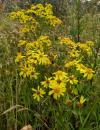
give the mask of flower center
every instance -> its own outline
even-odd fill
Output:
[[[40,91],[37,91],[36,94],[39,95],[40,95]]]
[[[40,53],[39,58],[43,58],[43,55],[41,54]]]
[[[73,80],[74,80],[74,77],[71,77],[68,79]]]
[[[46,80],[46,84],[49,84],[51,82],[48,80]]]
[[[54,89],[54,93],[59,93],[60,92],[60,88],[59,87],[55,87]]]
[[[58,78],[57,83],[60,84],[61,82],[60,78],[59,80]]]
[[[87,72],[87,74],[91,74],[92,72],[92,71],[88,69]]]

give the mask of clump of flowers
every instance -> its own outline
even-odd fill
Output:
[[[13,12],[10,14],[10,18],[14,20],[17,20],[19,22],[21,26],[20,27],[19,32],[23,34],[25,33],[34,32],[34,34],[39,27],[40,26],[39,21],[42,20],[46,23],[44,24],[49,24],[49,25],[54,27],[61,24],[62,23],[60,19],[53,15],[52,6],[49,4],[45,4],[45,6],[42,5],[42,4],[38,4],[36,5],[32,5],[30,9],[25,10],[23,9],[19,11],[15,12]]]
[[[94,44],[93,42],[89,41],[85,43],[78,42],[78,43],[67,37],[58,37],[56,41],[53,39],[52,35],[40,33],[38,31],[43,29],[40,22],[42,20],[42,24],[48,27],[48,28],[51,27],[55,28],[56,27],[62,23],[60,19],[53,15],[52,6],[49,4],[44,5],[40,4],[36,4],[38,5],[33,5],[29,8],[31,9],[16,11],[18,12],[11,12],[10,16],[13,20],[17,20],[20,24],[19,32],[22,34],[21,39],[18,44],[18,50],[20,50],[17,54],[15,61],[18,64],[19,68],[19,74],[24,78],[28,78],[38,83],[37,87],[35,84],[33,88],[32,87],[33,93],[33,98],[39,102],[45,98],[47,96],[56,100],[58,100],[62,98],[67,99],[65,98],[69,96],[73,99],[67,101],[68,106],[72,106],[72,101],[76,96],[76,95],[81,98],[80,99],[78,103],[78,106],[83,106],[83,105],[86,100],[83,96],[79,96],[83,94],[79,91],[81,85],[81,81],[83,82],[88,81],[92,79],[94,74],[94,71],[91,66],[86,63],[84,59],[88,56],[89,57],[91,57],[93,51],[92,48]],[[29,34],[33,37],[30,38],[27,36],[31,36]],[[69,94],[69,90],[70,88],[70,92]]]

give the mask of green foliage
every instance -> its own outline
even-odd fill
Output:
[[[76,108],[77,101],[77,97],[71,101],[67,100],[64,105],[61,103],[65,101],[62,97],[61,100],[57,100],[57,101],[52,98],[52,103],[50,97],[48,96],[41,102],[39,103],[33,99],[32,92],[31,88],[33,87],[34,81],[33,82],[28,79],[27,80],[21,77],[20,78],[18,66],[15,62],[15,58],[18,50],[17,43],[21,38],[19,35],[19,27],[20,27],[19,23],[10,21],[6,13],[0,14],[0,73],[0,130],[15,130],[20,129],[27,124],[31,124],[34,130],[99,130],[100,126],[99,122],[100,122],[100,92],[99,82],[100,78],[100,49],[99,51],[100,43],[100,34],[99,29],[100,19],[100,15],[96,8],[95,3],[91,3],[91,5],[84,3],[84,9],[82,4],[78,5],[74,0],[72,4],[65,0],[65,3],[60,4],[56,2],[59,6],[58,5],[59,9],[54,8],[55,14],[60,15],[61,19],[62,19],[63,23],[62,27],[55,29],[54,31],[49,29],[48,27],[44,27],[43,21],[40,23],[43,29],[39,30],[38,36],[42,34],[47,33],[54,38],[54,41],[56,41],[59,34],[61,35],[68,36],[72,38],[76,41],[80,40],[82,42],[89,40],[93,40],[95,43],[95,47],[93,47],[94,52],[92,57],[84,59],[87,64],[94,63],[90,66],[95,70],[95,74],[94,79],[89,82],[85,81],[85,85],[82,80],[81,86],[76,86],[79,87],[79,93],[83,93],[87,98],[83,108]],[[23,1],[23,6],[22,3],[18,3],[26,9],[26,5]],[[30,37],[25,36],[28,40],[34,38],[29,35]],[[42,68],[43,73],[45,68]],[[30,5],[28,3],[27,7]],[[79,11],[79,14],[76,12]],[[76,22],[79,20],[79,23]],[[73,105],[71,104],[73,101]],[[69,92],[70,94],[70,89]]]

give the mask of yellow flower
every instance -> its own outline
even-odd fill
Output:
[[[37,59],[39,64],[46,65],[52,64],[51,63],[47,55],[45,54],[43,53],[45,52],[38,51],[38,53],[36,55]]]
[[[85,67],[83,64],[77,64],[76,68],[77,66],[77,70],[79,70],[81,74],[82,72],[84,75],[85,78],[86,76],[88,80],[91,80],[93,76],[94,71],[90,68]]]
[[[34,67],[29,65],[28,65],[24,64],[26,65],[21,65],[20,68],[20,76],[21,76],[25,77],[23,78],[30,77],[30,79],[35,78],[33,79],[37,79],[39,74],[40,73],[37,73]]]
[[[77,102],[77,104],[78,108],[82,108],[84,103],[86,100],[87,99],[83,97],[85,96],[81,96],[79,102]]]
[[[31,30],[29,28],[25,27],[21,28],[20,29],[20,33],[27,33]]]
[[[69,57],[76,58],[80,56],[80,51],[76,50],[72,49],[74,50],[72,50],[69,52],[67,53],[71,56]]]
[[[67,76],[67,73],[60,70],[56,71],[58,72],[52,73],[56,76],[55,77],[59,79],[60,77],[60,79],[64,79],[65,78],[66,80]]]
[[[73,60],[74,61],[70,61],[65,64],[65,67],[69,69],[70,68],[76,65],[79,61]]]
[[[20,68],[20,76],[23,76],[25,78],[31,74],[31,72],[30,68],[26,65],[21,65]]]
[[[59,96],[64,96],[64,94],[66,90],[65,86],[63,86],[56,84],[52,84],[54,85],[50,85],[50,88],[53,90],[49,91],[49,95],[52,95],[53,93],[53,98],[57,100],[57,98],[61,97]]]
[[[57,84],[61,85],[65,85],[66,81],[66,79],[59,77],[61,78],[55,77],[54,80]]]
[[[43,94],[44,96],[45,92],[41,87],[40,89],[39,85],[37,89],[32,88],[33,92],[34,90],[33,98],[37,100],[39,102],[42,97],[43,99]]]
[[[35,68],[34,69],[33,67],[30,75],[30,79],[37,79],[39,74],[39,73],[36,72]]]
[[[92,46],[94,46],[94,42],[92,41],[86,41],[86,44],[91,47]]]
[[[32,8],[27,11],[29,13],[33,13],[37,16],[39,16],[43,17],[44,15],[44,8],[42,4],[36,4],[38,5],[33,5],[30,7]]]
[[[46,80],[41,82],[41,86],[42,85],[47,88],[50,84],[52,78],[51,77],[49,78],[45,77]]]
[[[79,69],[80,73],[84,73],[84,72],[86,68],[83,64],[77,64],[76,67],[78,71]]]
[[[41,35],[38,39],[37,41],[40,45],[43,44],[45,46],[50,46],[51,44],[51,40],[50,42],[49,36],[45,35]]]
[[[44,6],[41,4],[36,4],[38,5],[33,5],[32,4],[31,9],[27,10],[28,15],[29,14],[33,14],[31,13],[35,14],[35,15],[43,18],[46,19],[46,22],[55,27],[57,25],[61,24],[61,20],[60,19],[53,15],[52,5],[51,4],[47,4]]]
[[[85,96],[81,96],[80,98],[80,102],[79,100],[80,104],[82,104],[87,100],[83,97]]]
[[[53,15],[53,11],[52,6],[51,4],[46,4],[45,9],[45,15]]]
[[[76,49],[77,46],[78,45],[69,38],[65,37],[60,37],[58,38],[61,45],[64,44],[67,46],[67,49]]]
[[[94,71],[90,68],[86,68],[84,71],[84,77],[87,77],[88,80],[91,80],[93,76]]]
[[[18,52],[16,57],[15,62],[19,62],[23,60],[22,59],[26,56],[23,56],[21,52]]]
[[[20,40],[18,44],[19,47],[27,44],[27,41],[23,40]]]
[[[70,38],[64,37],[60,37],[59,36],[60,44],[66,44],[67,45],[73,42]]]
[[[36,52],[32,50],[27,50],[26,55],[27,59],[26,62],[27,64],[36,65],[38,64],[37,55],[36,57]],[[31,46],[30,45],[30,47],[31,47]],[[27,49],[28,49],[28,48],[27,47]]]
[[[24,10],[20,10],[20,11],[10,13],[10,18],[13,20],[23,17],[25,15]]]
[[[52,86],[59,86],[63,88],[64,87],[66,87],[66,81],[64,80],[63,82],[63,79],[54,79],[53,81],[52,79],[49,85],[50,88],[52,88]]]
[[[92,48],[91,50],[90,45],[89,47],[87,42],[87,44],[85,43],[77,43],[77,44],[80,48],[81,49],[89,55],[93,54],[92,53]]]
[[[33,54],[34,50],[32,49],[35,48],[35,44],[34,46],[33,42],[29,42],[26,44],[26,48],[24,49],[26,49],[26,53],[29,54]]]
[[[55,16],[51,15],[49,15],[45,18],[47,19],[49,24],[55,27],[56,26],[61,24],[62,22],[60,19]]]
[[[38,62],[36,56],[35,58],[35,54],[33,58],[32,56],[27,57],[27,59],[26,63],[28,64],[37,65]]]
[[[69,76],[67,80],[70,84],[77,84],[78,82],[77,78],[73,75],[71,76]]]

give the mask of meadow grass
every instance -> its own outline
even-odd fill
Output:
[[[32,125],[33,130],[100,130],[100,88],[99,84],[100,76],[100,48],[99,50],[100,44],[100,33],[99,26],[100,16],[98,12],[94,11],[96,9],[92,8],[90,13],[86,12],[82,18],[79,13],[76,16],[76,12],[79,11],[80,5],[77,5],[73,5],[67,6],[68,11],[69,15],[67,17],[59,16],[62,18],[63,24],[61,27],[53,29],[45,26],[44,21],[39,21],[41,25],[41,29],[39,30],[37,34],[33,35],[34,34],[29,34],[26,36],[20,37],[18,29],[20,28],[20,23],[13,21],[7,16],[11,13],[1,13],[0,16],[1,17],[0,22],[0,129],[5,130],[19,130],[24,126],[28,124]],[[85,57],[83,63],[85,63],[87,67],[91,66],[95,73],[92,80],[88,81],[81,78],[83,77],[77,74],[79,73],[72,71],[67,70],[69,74],[74,74],[78,75],[78,79],[80,79],[80,85],[77,85],[78,91],[78,96],[76,93],[72,94],[70,88],[67,95],[66,93],[65,98],[61,97],[60,99],[56,100],[50,95],[46,94],[44,99],[39,102],[34,99],[32,88],[36,86],[40,85],[40,81],[44,80],[45,73],[50,76],[57,70],[61,69],[65,71],[63,65],[63,61],[66,57],[65,58],[64,48],[59,43],[58,47],[58,39],[59,33],[61,37],[62,36],[69,37],[77,43],[78,41],[83,42],[90,40],[92,40],[95,44],[92,49],[93,49],[93,53],[92,57],[87,57],[85,52],[83,57]],[[41,66],[41,64],[36,68],[41,74],[38,79],[32,80],[28,77],[24,78],[20,75],[19,64],[15,62],[16,56],[18,51],[21,50],[23,53],[23,49],[18,47],[18,42],[22,39],[29,41],[31,41],[33,38],[38,39],[38,37],[45,34],[49,35],[52,39],[54,44],[53,48],[49,51],[48,46],[45,50],[46,54],[51,54],[50,52],[56,51],[58,55],[58,60],[54,59],[52,65],[49,69],[47,64],[47,66]],[[77,106],[78,101],[82,94],[86,99],[86,103],[84,100],[83,106],[79,108],[75,106]],[[45,64],[44,60],[42,64]],[[71,100],[65,100],[69,98]]]

